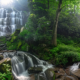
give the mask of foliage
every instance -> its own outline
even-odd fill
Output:
[[[57,65],[62,64],[63,65],[72,64],[72,63],[80,61],[80,53],[72,51],[63,51],[65,52],[61,52],[61,54],[56,56],[55,63]]]
[[[57,65],[61,64],[64,65],[68,64],[79,61],[80,59],[80,49],[79,51],[80,48],[78,47],[73,47],[73,45],[71,45],[59,44],[58,46],[53,48],[54,49],[50,49],[50,51],[53,55],[54,57],[52,58],[55,58],[55,64]]]
[[[6,72],[5,73],[1,73],[0,71],[0,80],[7,80],[5,79],[9,80],[12,80],[12,75],[10,71],[10,67],[11,68],[9,64],[2,64],[5,66]]]
[[[61,13],[59,20],[58,33],[58,34],[63,35],[67,37],[69,36],[73,37],[77,36],[75,37],[80,37],[80,31],[79,33],[80,29],[80,23],[78,17],[80,16],[76,14],[75,16],[75,14],[64,11],[64,12]]]
[[[80,51],[80,47],[79,49],[80,43],[80,39],[76,39],[80,37],[80,19],[79,21],[80,16],[78,12],[79,6],[79,0],[67,0],[69,1],[61,0],[29,0],[30,14],[26,23],[25,28],[18,36],[12,35],[12,39],[9,41],[7,41],[7,48],[13,50],[20,50],[27,51],[27,50],[30,46],[31,50],[37,53],[37,55],[39,54],[42,59],[47,60],[53,59],[53,60],[57,66],[58,65],[62,64],[65,65],[69,63],[69,58],[70,60],[71,58],[71,62],[70,63],[72,63],[80,60],[80,54],[79,56]],[[51,40],[53,36],[52,33],[53,29],[54,31],[53,27],[55,27],[55,26],[54,22],[58,19],[55,19],[59,17],[55,16],[57,15],[58,10],[61,11],[61,14],[59,18],[59,24],[57,21],[58,25],[58,34],[61,34],[59,35],[58,36],[58,40],[57,38],[58,46],[56,47],[50,47],[51,45]],[[58,6],[60,1],[62,1],[62,3],[60,9],[58,9]],[[47,46],[48,47],[44,47],[39,44],[43,44],[44,42]],[[72,38],[77,37],[74,39]],[[21,2],[23,1],[21,0],[20,0]],[[75,5],[76,7],[76,8],[74,7]],[[25,5],[24,1],[23,2]],[[78,16],[78,20],[77,18]],[[18,1],[19,3],[19,0]]]
[[[26,42],[26,44],[22,45],[20,50],[24,51],[28,51],[29,50],[29,46]]]
[[[19,38],[19,36],[15,36],[13,35],[11,39],[11,40],[6,42],[7,48],[9,50],[17,50],[28,51],[27,46],[29,49],[29,46],[26,42],[25,40]]]
[[[6,73],[8,74],[4,73],[2,74],[1,72],[0,74],[0,80],[7,80],[5,79],[10,80],[11,80],[12,76],[11,77],[11,73]]]
[[[12,36],[11,42],[14,42],[12,41],[16,40],[17,36]]]
[[[42,17],[37,19],[37,16],[34,14],[30,14],[29,19],[28,17],[28,22],[26,23],[25,30],[24,30],[20,33],[20,37],[21,37],[27,40],[28,41],[39,41],[37,40],[42,41],[44,41],[44,43],[47,39],[47,41],[51,39],[51,34],[49,30],[50,22],[51,21],[48,21],[45,17],[45,16]]]

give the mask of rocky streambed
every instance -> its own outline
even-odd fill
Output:
[[[29,71],[25,73],[27,74],[27,78],[26,76],[25,79],[24,78],[23,76],[20,75],[22,74],[16,75],[17,77],[17,79],[14,78],[14,80],[73,80],[80,80],[80,63],[73,64],[72,66],[69,66],[65,68],[57,67],[53,66],[53,68],[51,64],[50,63],[51,67],[48,65],[50,64],[44,61],[43,60],[40,64],[43,66],[37,65],[32,66],[32,63],[28,64],[26,61],[27,71]],[[1,65],[5,63],[6,64],[10,64],[10,60],[11,62],[10,58],[4,58],[3,54],[8,53],[10,53],[10,55],[8,56],[12,57],[14,52],[15,52],[15,54],[18,52],[14,51],[10,50],[12,51],[8,51],[4,50],[6,51],[1,51],[0,54],[0,72],[2,72]],[[14,66],[16,67],[17,66],[18,68],[18,65],[22,68],[19,68],[23,70],[23,73],[24,75],[25,71],[24,72],[23,67],[21,67],[22,61],[20,64]],[[37,58],[36,59],[32,59],[34,60],[33,63],[34,63],[38,62],[35,60],[39,60]],[[20,54],[16,54],[20,56],[22,55]],[[31,60],[30,56],[29,58],[28,56],[29,60]],[[13,78],[15,75],[13,73]],[[5,71],[4,72],[7,70],[5,69],[4,68]],[[36,57],[31,57],[34,58]],[[20,58],[22,58],[21,56]],[[44,70],[43,68],[44,66]],[[29,74],[27,73],[29,72]],[[46,68],[47,67],[49,68]]]

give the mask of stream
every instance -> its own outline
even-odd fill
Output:
[[[46,76],[45,71],[50,68],[53,68],[53,65],[48,63],[48,62],[38,59],[37,57],[31,54],[26,52],[27,53],[20,51],[15,52],[17,51],[13,52],[4,52],[3,54],[4,58],[9,58],[7,57],[11,58],[12,68],[12,72],[16,80],[42,80],[39,78],[40,76],[44,78],[44,80],[48,80]],[[27,70],[31,67],[34,67],[36,71],[37,67],[38,68],[42,70],[38,72],[29,72],[29,70]]]

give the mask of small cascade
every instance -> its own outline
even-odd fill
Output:
[[[32,67],[34,66],[32,59],[29,55],[27,58],[28,58],[29,66]]]
[[[12,34],[16,29],[20,29],[24,24],[23,23],[23,12],[21,11],[8,10],[3,8],[0,8],[0,36],[4,36],[8,34]]]
[[[3,54],[4,58],[8,58],[7,57],[11,58],[12,68],[12,72],[15,78],[15,79],[20,80],[31,80],[31,76],[30,78],[29,76],[34,73],[29,73],[28,70],[30,67],[34,67],[35,65],[35,68],[40,67],[42,68],[42,71],[38,73],[37,72],[37,77],[36,77],[37,79],[38,80],[42,80],[38,78],[42,77],[45,79],[43,80],[47,80],[47,78],[45,72],[48,68],[53,68],[53,65],[52,65],[45,61],[41,60],[40,60],[36,57],[33,55],[32,54],[19,51],[15,52],[4,52]],[[36,74],[35,72],[35,77],[36,75]]]
[[[18,57],[16,56],[15,56],[11,59],[13,71],[16,72],[17,76],[18,75],[25,71],[25,62]]]

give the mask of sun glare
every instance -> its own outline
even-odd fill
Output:
[[[9,4],[13,2],[13,0],[1,0],[1,4],[4,5],[5,5]]]

